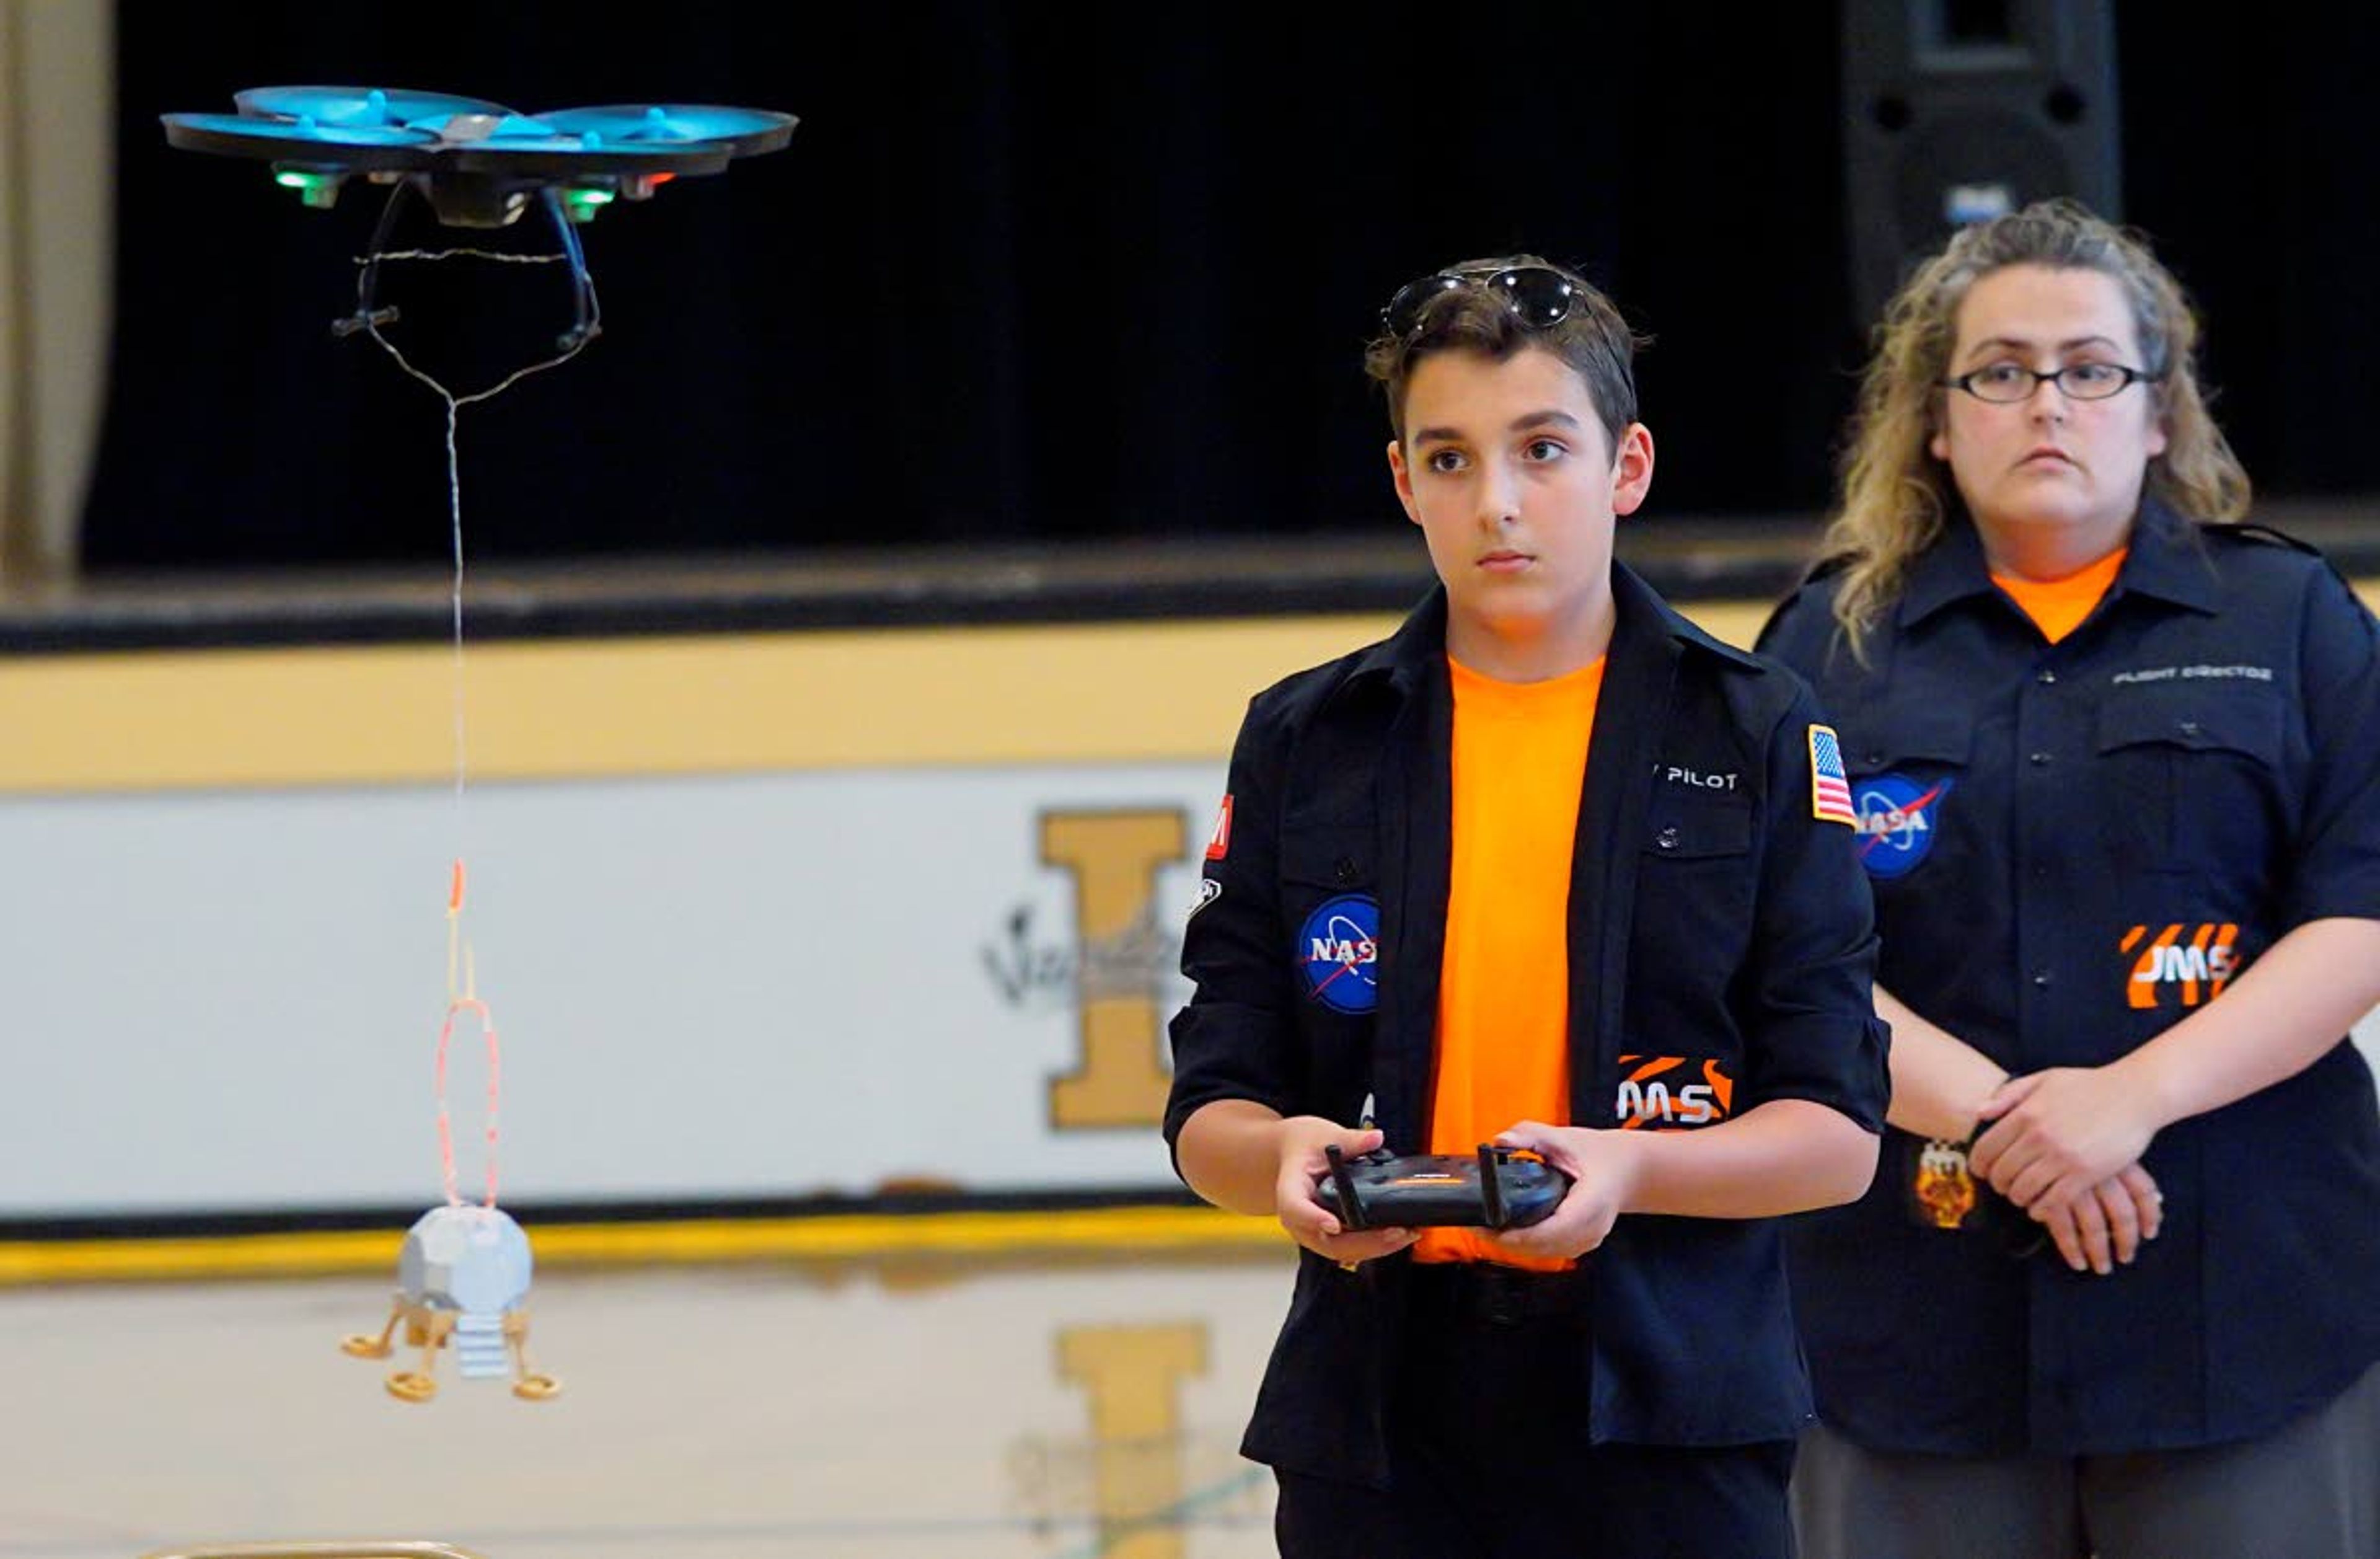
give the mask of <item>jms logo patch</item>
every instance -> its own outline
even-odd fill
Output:
[[[1726,1119],[1731,1108],[1733,1084],[1715,1059],[1702,1061],[1697,1074],[1689,1057],[1630,1055],[1619,1057],[1624,1074],[1617,1088],[1613,1118],[1622,1129],[1699,1127]]]
[[[2120,944],[2121,954],[2134,956],[2128,986],[2128,1003],[2132,1009],[2154,1009],[2167,1005],[2163,993],[2173,992],[2181,1008],[2196,1007],[2218,995],[2240,968],[2235,944],[2239,928],[2236,924],[2168,924],[2152,941],[2148,925],[2131,927]]]

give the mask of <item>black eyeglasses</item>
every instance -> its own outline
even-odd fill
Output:
[[[1483,287],[1499,293],[1508,310],[1531,330],[1546,330],[1562,323],[1575,309],[1585,306],[1590,291],[1556,270],[1542,266],[1522,266],[1489,272],[1441,272],[1406,284],[1394,294],[1379,316],[1387,335],[1401,341],[1414,334],[1429,304],[1442,294],[1465,287]]]
[[[2065,397],[2081,400],[2099,400],[2112,397],[2137,382],[2157,383],[2164,377],[2121,365],[2099,362],[2077,362],[2048,371],[2036,371],[2013,362],[2002,362],[1938,382],[1942,387],[1962,390],[1980,400],[1995,404],[2014,404],[2031,399],[2041,383],[2051,383]]]

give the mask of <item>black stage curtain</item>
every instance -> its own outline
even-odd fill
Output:
[[[469,6],[121,6],[118,302],[105,434],[84,537],[95,569],[436,560],[448,547],[443,408],[364,338],[333,339],[382,197],[358,183],[333,212],[305,211],[256,164],[169,151],[157,114],[228,108],[237,89],[302,81],[394,85],[488,97],[524,110],[655,99],[776,107],[804,118],[788,150],[611,210],[584,232],[607,333],[578,359],[461,413],[465,525],[475,557],[1361,530],[1400,524],[1382,466],[1386,426],[1357,360],[1381,299],[1404,279],[1457,258],[1527,248],[1585,266],[1653,338],[1639,380],[1660,454],[1654,515],[1773,514],[1820,509],[1862,344],[1846,286],[1836,36],[1825,7],[1646,5],[1308,7],[757,5],[693,0],[622,14],[538,0]],[[2366,366],[2380,144],[2365,122],[2370,48],[2243,17],[2168,25],[2173,12],[2143,5],[2119,18],[2129,208],[2208,307],[2221,411],[2260,481],[2293,494],[2371,491],[2380,376]],[[391,274],[407,349],[468,390],[548,349],[569,303],[559,269],[455,262]],[[417,224],[404,243],[474,241]],[[528,224],[496,242],[550,248]]]

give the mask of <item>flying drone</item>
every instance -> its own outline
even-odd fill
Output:
[[[616,199],[643,201],[673,177],[720,173],[733,158],[774,152],[786,144],[798,120],[791,116],[755,109],[675,104],[582,107],[529,116],[485,100],[404,90],[305,86],[256,88],[235,94],[238,113],[163,115],[167,140],[176,148],[269,161],[278,183],[297,190],[308,206],[329,208],[349,177],[415,190],[447,225],[499,228],[517,219],[534,193],[553,192],[574,220],[586,222]]]
[[[378,302],[378,270],[407,194],[421,200],[445,226],[496,228],[513,224],[535,199],[552,216],[573,282],[577,321],[558,343],[566,355],[601,334],[600,317],[576,229],[617,200],[644,201],[674,177],[719,173],[733,160],[784,147],[798,121],[792,116],[764,110],[683,104],[596,106],[528,116],[487,100],[398,89],[297,86],[255,88],[235,94],[236,114],[169,114],[162,116],[168,143],[177,148],[270,162],[276,182],[296,190],[308,207],[330,209],[352,177],[391,188],[358,280],[358,309],[333,324],[342,337],[394,322],[398,311]]]

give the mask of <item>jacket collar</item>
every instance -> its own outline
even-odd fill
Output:
[[[2220,585],[2196,526],[2153,497],[2145,497],[2131,533],[2131,548],[2116,581],[2115,590],[2151,596],[2207,615],[2220,608]]]
[[[1448,602],[1444,586],[1435,587],[1392,636],[1359,652],[1349,673],[1350,685],[1383,678],[1399,694],[1406,697],[1426,685],[1424,679],[1437,674],[1445,655]],[[1615,561],[1612,566],[1616,646],[1624,635],[1649,634],[1748,668],[1760,664],[1752,655],[1711,637],[1682,616],[1627,566]]]
[[[2191,523],[2154,496],[2145,494],[2127,538],[2129,552],[2109,594],[2139,593],[2206,614],[2219,605],[2219,586]],[[1895,615],[1900,627],[1908,627],[1961,601],[1996,591],[1976,528],[1961,507],[1947,518],[1943,535],[1916,560]]]

